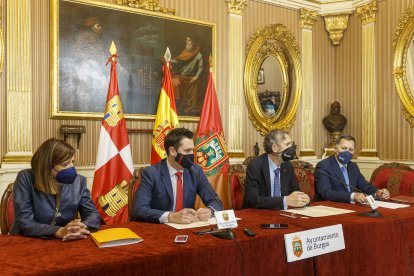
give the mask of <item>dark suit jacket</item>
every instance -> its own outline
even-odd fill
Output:
[[[270,177],[268,155],[266,154],[262,154],[250,162],[247,168],[247,175],[245,191],[244,208],[280,209],[278,210],[284,209],[283,202],[283,197],[288,195],[295,191],[299,191],[300,190],[295,178],[292,165],[290,162],[283,162],[281,165],[280,175],[281,185],[281,197],[271,197],[271,188]]]
[[[166,162],[168,161],[164,158],[162,161],[143,170],[141,182],[135,195],[134,210],[132,218],[137,221],[142,221],[159,222],[159,219],[164,212],[173,210],[174,197],[171,180]],[[222,210],[222,207],[216,201],[214,197],[222,204],[216,193],[208,181],[200,166],[193,164],[193,173],[184,168],[183,177],[183,186],[184,200],[183,202],[184,208],[194,208],[195,199],[198,193],[205,206],[209,206],[217,210]],[[210,194],[206,189],[208,187]]]
[[[350,203],[350,199],[351,193],[356,191],[353,187],[350,186],[351,192],[348,192],[345,179],[336,158],[334,154],[328,158],[321,161],[317,164],[315,171],[315,186],[316,190],[315,193],[318,200],[327,200],[348,203]],[[365,180],[357,165],[351,161],[347,165],[348,176],[350,185],[353,186],[367,194],[371,195],[376,193],[377,188]],[[335,178],[342,181],[343,183],[338,182]],[[331,178],[324,174],[332,176]]]
[[[56,225],[50,225],[55,214],[55,209],[56,205],[55,196],[38,191],[34,187],[35,177],[32,169],[27,169],[19,172],[16,179],[13,190],[13,199],[15,219],[10,231],[11,234],[19,234],[36,237],[53,237],[56,231],[74,219],[79,211],[83,223],[90,227],[99,228],[101,220],[100,216],[94,204],[91,199],[89,190],[87,188],[87,182],[85,177],[78,175],[73,184],[63,184],[60,193],[60,207],[59,211],[61,215],[56,220]]]

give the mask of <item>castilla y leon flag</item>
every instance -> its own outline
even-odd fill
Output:
[[[169,131],[179,126],[178,116],[177,114],[174,93],[171,81],[171,78],[169,66],[169,62],[171,55],[168,48],[167,49],[164,57],[166,61],[163,66],[164,77],[159,100],[154,126],[153,133],[152,145],[151,154],[151,164],[155,164],[167,157],[166,152],[164,148],[164,140]]]
[[[111,71],[106,106],[101,128],[96,165],[92,189],[92,198],[101,216],[107,225],[127,221],[128,217],[128,183],[132,177],[133,167],[131,152],[121,100],[119,95],[116,69],[117,57],[114,43],[111,47],[112,57],[107,61],[111,63]]]
[[[227,173],[229,166],[229,158],[227,152],[227,146],[225,140],[216,92],[212,75],[211,70],[209,71],[208,83],[199,123],[198,126],[195,139],[195,147],[194,151],[195,157],[195,162],[201,166],[209,181],[220,198],[223,203],[225,209],[231,208],[230,188],[229,187],[227,177]],[[194,207],[198,208],[203,206],[200,199],[198,197]]]

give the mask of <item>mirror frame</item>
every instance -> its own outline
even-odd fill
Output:
[[[414,32],[414,6],[413,6],[406,9],[399,21],[394,37],[393,45],[395,54],[394,55],[394,64],[393,73],[398,95],[403,105],[403,112],[405,119],[409,122],[410,127],[414,127],[414,99],[413,92],[410,88],[408,83],[406,67],[407,52],[411,41],[412,41]]]
[[[283,24],[272,24],[272,25],[259,29],[251,36],[247,45],[247,55],[244,74],[244,89],[246,102],[248,110],[248,115],[254,127],[263,135],[273,129],[279,129],[290,130],[294,124],[301,95],[302,85],[301,70],[299,48],[293,35]],[[281,100],[281,104],[275,115],[267,116],[262,109],[258,97],[258,86],[257,81],[259,70],[263,62],[268,57],[274,57],[279,64],[282,73],[283,83],[283,96]],[[293,68],[291,71],[294,76],[289,78],[288,63],[284,54],[289,54]],[[294,87],[294,91],[290,91],[289,84],[289,79],[295,80],[296,84]],[[279,43],[288,51],[285,53],[279,45]],[[290,96],[293,96],[290,106],[288,106]]]

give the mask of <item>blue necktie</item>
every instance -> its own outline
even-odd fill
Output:
[[[347,188],[348,192],[350,192],[349,179],[347,169],[345,166],[342,166],[341,168],[343,175],[345,179],[346,185],[347,183]]]
[[[280,168],[278,168],[274,170],[275,175],[274,182],[274,186],[273,195],[274,197],[278,197],[281,196],[281,189],[279,180],[279,176]]]

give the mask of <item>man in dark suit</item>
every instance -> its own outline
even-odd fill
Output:
[[[309,203],[310,200],[308,195],[300,191],[299,187],[295,179],[292,165],[289,161],[293,159],[295,155],[295,150],[289,133],[281,130],[271,130],[264,138],[264,147],[265,153],[257,157],[250,162],[247,168],[247,176],[245,189],[244,208],[251,208],[276,209],[282,210],[291,207],[302,207]]]
[[[355,150],[355,139],[349,135],[341,135],[336,141],[336,145],[334,149],[335,154],[319,162],[316,167],[315,172],[316,195],[319,200],[327,200],[348,203],[363,203],[367,200],[365,194],[370,195],[374,195],[378,198],[383,199],[388,199],[390,195],[387,189],[378,190],[375,186],[366,181],[356,164],[351,161],[353,155]]]
[[[193,134],[190,130],[183,128],[175,128],[166,135],[164,145],[168,157],[156,164],[145,169],[142,174],[142,180],[135,195],[133,220],[140,221],[146,221],[163,223],[167,222],[182,223],[189,223],[197,221],[207,221],[214,213],[214,211],[222,210],[223,205],[204,174],[200,166],[194,164],[194,149]],[[198,194],[207,208],[192,209],[197,195]]]

